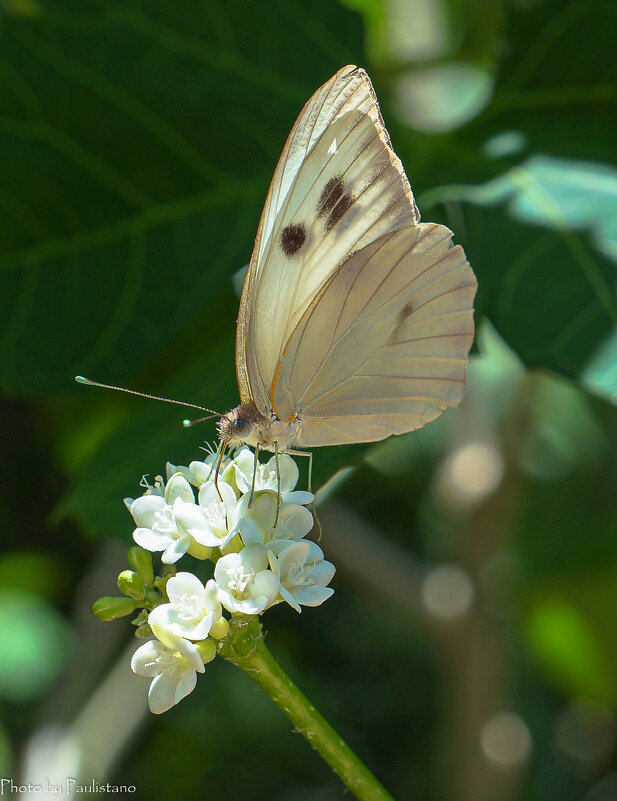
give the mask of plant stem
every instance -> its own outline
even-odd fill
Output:
[[[309,743],[323,758],[359,801],[393,801],[391,796],[304,695],[280,666],[265,645],[258,616],[232,615],[229,634],[219,647],[219,654],[245,671],[277,705]]]

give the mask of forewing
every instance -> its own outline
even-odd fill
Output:
[[[283,421],[301,414],[303,425],[296,443],[307,447],[373,441],[419,428],[439,415],[445,408],[457,405],[463,395],[467,357],[473,338],[473,299],[478,284],[460,246],[452,246],[450,230],[438,224],[419,224],[390,232],[349,257],[328,280],[296,326],[277,365],[271,391],[274,410]]]
[[[304,108],[292,130],[279,161],[267,198],[241,299],[236,346],[236,364],[241,401],[254,400],[264,415],[272,410],[271,385],[286,342],[321,288],[347,256],[397,228],[417,222],[419,217],[408,182],[400,162],[391,148],[370,80],[363,70],[349,66],[340,71],[315,93]]]

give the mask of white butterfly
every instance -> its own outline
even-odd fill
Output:
[[[267,197],[240,302],[236,344],[236,368],[241,404],[221,418],[218,425],[222,446],[243,444],[275,450],[375,441],[421,427],[460,402],[464,389],[466,362],[473,338],[473,299],[478,285],[461,247],[451,245],[452,232],[442,225],[422,222],[401,163],[393,151],[370,79],[362,69],[347,65],[322,86],[305,105],[286,142]]]

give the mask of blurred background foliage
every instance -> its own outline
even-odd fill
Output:
[[[414,188],[423,217],[451,226],[479,276],[477,349],[470,364],[468,392],[462,406],[419,432],[370,447],[319,449],[314,458],[322,495],[323,548],[338,567],[333,601],[299,616],[278,606],[265,617],[269,644],[278,659],[398,799],[465,801],[613,801],[617,796],[617,332],[616,274],[617,246],[617,8],[610,0],[227,0],[0,0],[0,290],[2,415],[0,603],[0,774],[21,780],[75,776],[137,786],[133,799],[338,799],[342,787],[271,703],[229,664],[214,662],[191,697],[159,719],[146,713],[146,682],[129,672],[130,626],[102,624],[89,614],[93,599],[113,592],[133,529],[121,498],[137,494],[140,477],[195,458],[214,427],[184,431],[173,407],[73,385],[75,373],[224,410],[237,403],[232,351],[238,299],[232,277],[247,262],[269,180],[290,127],[310,93],[345,63],[362,64],[373,78],[388,128]]]

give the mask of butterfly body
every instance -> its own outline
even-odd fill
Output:
[[[226,414],[218,421],[218,430],[221,441],[226,445],[234,447],[244,444],[273,452],[277,449],[281,451],[287,450],[293,445],[302,424],[301,418],[297,416],[292,420],[288,422],[281,421],[274,413],[267,415],[262,414],[253,402],[248,402],[237,407]]]
[[[419,428],[460,402],[464,390],[466,362],[473,338],[473,299],[478,284],[461,247],[452,245],[452,231],[436,223],[422,223],[404,168],[391,147],[371,82],[363,70],[350,65],[340,70],[310,98],[292,129],[282,153],[267,196],[241,298],[236,340],[236,370],[241,404],[219,420],[219,434],[223,445],[245,444],[276,450],[376,441]]]

